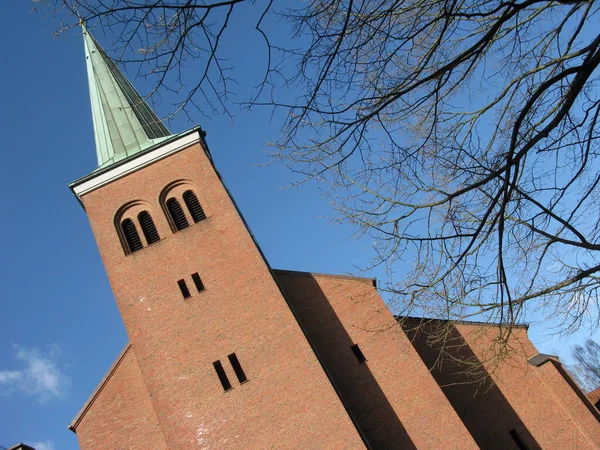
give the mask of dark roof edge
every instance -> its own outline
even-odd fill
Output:
[[[311,272],[276,269],[272,269],[275,274],[280,275],[286,276],[305,277],[324,277],[331,278],[346,279],[358,281],[367,282],[371,284],[376,287],[377,278],[359,277],[350,275],[328,274]]]
[[[162,141],[119,161],[100,169],[96,169],[90,173],[73,181],[67,185],[71,190],[78,185],[99,175],[129,162],[137,158],[171,142],[192,133],[199,131],[203,133],[201,126],[197,125],[183,132],[173,135]]]
[[[76,428],[103,389],[118,367],[126,354],[131,347],[131,343],[128,342],[102,379],[95,389],[71,422],[67,427],[70,430],[76,433]]]
[[[34,448],[26,444],[20,443],[17,444],[7,449],[8,450],[35,450]],[[3,448],[4,447],[0,447],[1,448]]]
[[[546,363],[547,362],[552,360],[556,362],[560,363],[559,358],[558,356],[554,355],[539,353],[536,354],[528,359],[528,363],[533,366],[538,367]]]
[[[393,316],[398,320],[420,321],[423,322],[442,322],[446,323],[450,322],[459,324],[472,325],[486,326],[495,327],[503,324],[499,323],[495,323],[479,321],[459,320],[441,319],[424,317],[408,316],[397,316]],[[512,325],[512,326],[516,328],[520,328],[529,329],[529,324],[523,323],[517,323]]]

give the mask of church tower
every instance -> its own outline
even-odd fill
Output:
[[[448,321],[430,319],[424,327],[416,327],[425,319],[405,318],[406,333],[378,294],[374,279],[271,269],[216,170],[200,127],[172,135],[85,28],[84,37],[98,164],[98,169],[69,185],[87,213],[130,341],[71,424],[82,450],[307,449],[430,449],[443,450],[567,448],[590,449],[600,447],[600,415],[553,357],[539,354],[528,338],[526,326],[513,330],[509,347],[515,350],[506,361],[491,366],[487,388],[437,362],[450,354],[450,361],[466,359],[486,371],[486,349],[496,336],[495,327],[471,322],[453,324],[443,350],[427,346],[428,333],[435,335],[436,326],[448,330]],[[475,400],[476,390],[488,392]]]
[[[83,30],[98,163],[98,169],[69,185],[88,216],[130,342],[107,376],[115,373],[111,386],[98,390],[92,397],[102,404],[84,417],[81,413],[69,427],[77,433],[82,450],[116,448],[138,449],[255,448],[365,448],[362,438],[304,332],[213,163],[200,127],[172,135],[87,30]]]

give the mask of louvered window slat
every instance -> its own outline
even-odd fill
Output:
[[[143,232],[145,237],[148,244],[151,244],[159,241],[160,237],[158,233],[152,218],[150,214],[146,211],[142,211],[142,212],[138,214],[138,219]]]
[[[169,212],[177,230],[181,230],[189,226],[187,219],[184,213],[178,200],[174,198],[170,198],[166,203],[167,208]]]
[[[132,253],[143,248],[143,245],[139,236],[137,229],[135,225],[131,219],[124,219],[121,224],[122,229],[128,247],[129,253]]]
[[[191,190],[187,190],[183,195],[183,198],[186,205],[195,223],[207,218],[195,194]]]

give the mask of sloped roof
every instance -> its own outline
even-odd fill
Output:
[[[97,156],[99,168],[106,167],[160,142],[171,135],[169,131],[137,91],[86,28],[82,24],[91,105]]]
[[[528,359],[528,363],[531,365],[538,367],[542,365],[551,360],[553,360],[557,362],[559,362],[559,357],[555,355],[546,354],[540,353],[537,354]]]
[[[466,320],[453,320],[434,318],[411,316],[405,316],[397,315],[395,319],[400,320],[415,322],[416,321],[421,323],[438,322],[446,323],[450,322],[458,324],[496,327],[501,324],[500,323]],[[512,327],[519,328],[523,328],[528,329],[529,325],[525,323],[516,323],[511,325]]]
[[[74,432],[77,426],[85,414],[90,408],[105,386],[111,378],[123,360],[125,356],[131,347],[131,343],[128,342],[117,358],[113,363],[107,372],[72,421],[67,427],[69,429]]]

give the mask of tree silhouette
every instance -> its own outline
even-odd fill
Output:
[[[371,236],[376,254],[371,266],[384,266],[390,276],[385,288],[396,313],[429,315],[453,320],[472,317],[500,324],[500,341],[507,340],[513,324],[525,318],[526,312],[539,309],[562,324],[561,331],[572,331],[588,319],[597,326],[600,259],[598,124],[600,101],[597,89],[600,42],[597,1],[434,1],[426,0],[391,1],[313,0],[276,11],[273,2],[174,0],[49,0],[57,12],[65,10],[63,31],[83,19],[89,28],[108,30],[115,36],[114,55],[121,63],[138,63],[141,73],[154,77],[155,92],[174,91],[177,102],[173,112],[213,114],[227,111],[233,81],[221,46],[233,14],[246,14],[265,44],[265,76],[247,101],[252,105],[267,105],[287,112],[287,120],[272,150],[275,157],[304,178],[326,183],[339,213],[339,220],[354,224],[357,234]],[[273,14],[286,18],[296,42],[272,42],[266,22]],[[182,81],[188,62],[203,63],[190,84]],[[300,94],[290,100],[285,88]]]
[[[572,356],[576,363],[571,366],[571,371],[579,383],[582,388],[588,392],[600,388],[600,345],[591,339],[587,339],[583,346],[577,345],[572,348]]]

